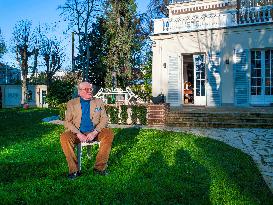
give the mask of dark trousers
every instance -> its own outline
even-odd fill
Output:
[[[112,145],[112,143],[114,136],[112,129],[108,128],[104,128],[98,135],[95,139],[99,141],[100,145],[98,153],[96,157],[96,160],[94,168],[100,171],[102,171],[106,169]],[[60,140],[62,148],[68,164],[69,169],[69,173],[72,173],[78,171],[78,166],[77,168],[78,163],[77,158],[74,151],[74,148],[76,144],[80,143],[80,141],[75,134],[70,131],[67,131],[60,135]]]

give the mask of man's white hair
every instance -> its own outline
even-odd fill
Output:
[[[78,88],[78,93],[80,90],[81,89],[83,88],[81,87],[88,86],[90,85],[92,89],[92,84],[88,82],[82,82],[80,84],[79,82]]]

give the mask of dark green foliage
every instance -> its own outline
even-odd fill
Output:
[[[136,105],[132,105],[131,107],[132,111],[131,120],[132,120],[132,124],[137,124],[138,112],[138,106]]]
[[[115,104],[115,96],[113,95],[108,95],[107,98],[107,104]]]
[[[110,122],[113,124],[117,124],[119,120],[118,114],[119,112],[118,108],[113,106],[107,106],[106,109],[106,111],[110,119]]]
[[[137,81],[136,79],[134,82],[130,87],[135,94],[143,100],[147,102],[149,102],[152,98],[152,81],[151,83],[152,75],[152,53],[150,52],[147,53],[148,58],[145,66],[143,66],[136,76]],[[137,83],[135,82],[140,82],[139,78],[140,79],[142,80],[142,83]]]
[[[132,124],[137,124],[139,119],[139,123],[142,125],[146,125],[147,123],[147,108],[146,106],[134,105],[130,107],[132,108],[132,114],[131,118],[132,120]]]
[[[47,80],[47,77],[46,72],[40,72],[38,76],[31,76],[30,79],[29,78],[31,84],[41,85],[46,84]]]
[[[127,124],[128,115],[127,108],[128,110],[128,106],[126,105],[121,105],[121,114],[120,112],[121,122],[123,124]]]
[[[107,46],[108,41],[105,35],[106,31],[106,30],[105,26],[104,28],[105,20],[103,17],[99,17],[92,25],[92,30],[88,35],[88,39],[90,43],[89,49],[90,53],[89,64],[89,72],[88,74],[89,82],[97,86],[101,87],[105,87],[105,80],[107,69],[107,67],[105,61],[107,54],[108,47]],[[87,56],[86,48],[83,52],[78,54],[76,58],[76,62],[75,69],[82,71],[86,65],[85,57]]]
[[[132,109],[131,116],[132,124],[137,124],[146,125],[147,123],[147,110],[146,106],[132,105],[121,105],[121,109],[117,108],[119,107],[111,106],[106,106],[107,108],[107,113],[110,118],[110,123],[112,124],[116,124],[120,122],[122,124],[127,124],[128,114],[127,110],[130,108]]]
[[[107,12],[105,23],[106,33],[106,37],[108,40],[107,48],[108,46],[107,57],[105,58],[105,62],[108,68],[106,79],[106,86],[108,87],[117,86],[123,88],[129,85],[132,77],[132,70],[135,66],[136,62],[134,58],[136,52],[142,53],[141,52],[140,42],[135,39],[141,38],[136,34],[138,33],[137,28],[138,21],[136,9],[136,3],[132,0],[122,0],[118,1],[109,1],[106,7]],[[116,74],[116,80],[114,80],[118,82],[113,82],[113,70]]]
[[[86,156],[86,149],[84,149],[82,169],[84,175],[73,181],[67,180],[66,175],[68,170],[65,158],[60,145],[59,137],[64,130],[63,126],[46,123],[41,123],[41,119],[57,114],[58,110],[42,109],[31,109],[27,110],[17,109],[1,109],[0,114],[0,196],[0,204],[89,204],[185,204],[189,205],[222,204],[255,204],[269,205],[273,204],[273,196],[263,179],[252,159],[244,153],[221,142],[202,137],[182,133],[166,132],[148,129],[114,129],[115,134],[108,168],[110,175],[104,177],[92,175],[92,171],[98,147],[92,149],[92,157],[90,161]]]
[[[71,98],[72,100],[72,95],[74,90],[74,86],[75,86],[74,82],[72,82],[68,80],[54,80],[48,90],[47,101],[50,107],[57,107],[59,104],[68,102]]]
[[[59,111],[59,115],[61,120],[64,120],[65,118],[65,113],[67,108],[67,104],[65,103],[60,104],[58,105]]]
[[[145,106],[139,106],[138,109],[138,118],[140,122],[141,125],[146,125],[147,123],[147,107]]]

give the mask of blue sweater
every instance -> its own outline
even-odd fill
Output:
[[[80,127],[80,130],[82,133],[91,132],[93,131],[94,127],[93,123],[90,118],[90,100],[85,100],[81,98],[80,97],[80,101],[82,110],[82,115]]]

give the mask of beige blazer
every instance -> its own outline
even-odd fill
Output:
[[[65,116],[64,127],[68,130],[76,134],[81,132],[79,131],[81,121],[82,113],[80,99],[79,97],[68,101],[67,106],[67,108]],[[93,98],[90,102],[90,118],[92,121],[94,125],[94,129],[95,129],[99,132],[108,125],[108,118],[105,109],[104,105],[101,99],[99,99]]]

